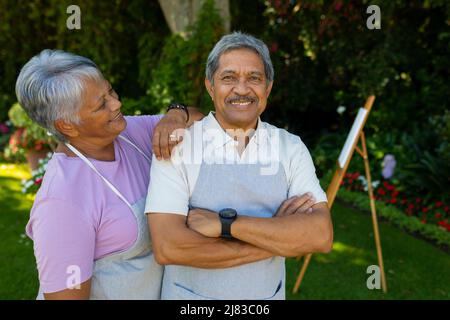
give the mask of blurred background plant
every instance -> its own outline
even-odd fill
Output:
[[[5,157],[14,160],[23,160],[24,156],[27,159],[32,170],[36,168],[38,160],[50,151],[55,146],[55,141],[52,137],[48,135],[46,130],[41,127],[31,120],[19,103],[15,103],[10,109],[8,113],[9,118],[15,129],[9,137],[9,143],[5,150]]]
[[[51,158],[53,154],[52,152],[48,152],[44,157],[38,160],[37,168],[31,171],[31,177],[27,179],[24,179],[21,181],[22,185],[22,194],[35,194],[38,190],[42,183],[43,179],[48,163]]]

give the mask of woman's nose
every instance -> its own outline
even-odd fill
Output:
[[[116,111],[121,108],[122,104],[121,104],[120,100],[119,100],[115,98],[113,98],[112,100],[111,98],[110,104],[109,102],[110,106],[110,107],[112,111]]]

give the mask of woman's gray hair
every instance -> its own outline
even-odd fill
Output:
[[[85,87],[85,80],[90,79],[97,81],[103,80],[103,75],[94,62],[87,58],[59,50],[52,50],[46,49],[41,52],[29,60],[21,70],[16,83],[16,94],[19,102],[31,119],[46,129],[59,140],[64,142],[66,139],[64,135],[57,131],[54,125],[55,121],[61,119],[69,123],[79,124],[80,120],[78,116],[78,112],[82,104],[82,97]]]
[[[252,50],[260,56],[264,65],[266,80],[268,85],[274,79],[274,71],[269,51],[264,42],[250,35],[239,32],[233,32],[233,33],[223,36],[216,44],[208,56],[206,67],[206,78],[213,84],[213,77],[219,66],[219,60],[221,55],[226,52],[232,50],[244,48]]]

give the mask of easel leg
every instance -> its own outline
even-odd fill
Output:
[[[297,293],[304,276],[310,262],[312,256],[311,252],[310,254],[307,254],[303,263],[303,265],[299,275],[298,276],[292,292],[295,294]]]
[[[344,170],[337,169],[335,173],[329,186],[327,190],[327,194],[328,206],[330,210],[333,204],[341,182],[344,172]],[[306,255],[301,269],[298,275],[292,292],[295,294],[298,292],[300,286],[307,269],[311,260],[312,255],[311,253]],[[297,257],[297,260],[300,260],[300,257]]]
[[[374,201],[372,185],[370,172],[370,168],[368,159],[368,155],[366,147],[365,138],[364,132],[361,132],[361,139],[364,163],[365,167],[365,171],[367,180],[368,190],[370,200],[370,204],[372,216],[372,220],[374,231],[374,236],[376,245],[378,260],[379,265],[381,273],[381,279],[383,292],[387,293],[387,288],[385,275],[382,254],[379,231],[376,212],[375,201]]]

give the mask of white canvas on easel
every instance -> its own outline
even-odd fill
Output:
[[[368,110],[364,108],[360,108],[351,129],[348,135],[345,143],[343,149],[342,149],[338,159],[338,163],[340,168],[344,168],[344,167],[348,160],[354,145],[359,136],[359,134],[365,121]]]
[[[327,200],[330,211],[342,180],[352,157],[355,151],[362,156],[364,161],[366,180],[367,178],[369,197],[375,241],[379,265],[381,273],[381,280],[383,291],[387,293],[387,288],[384,269],[380,239],[376,214],[375,204],[372,187],[370,170],[366,145],[365,135],[363,129],[376,96],[371,95],[366,101],[364,108],[360,108],[337,161],[337,168],[327,190]],[[306,254],[303,264],[293,288],[293,293],[297,292],[310,262],[312,254]],[[357,147],[358,141],[361,141],[362,148]]]

